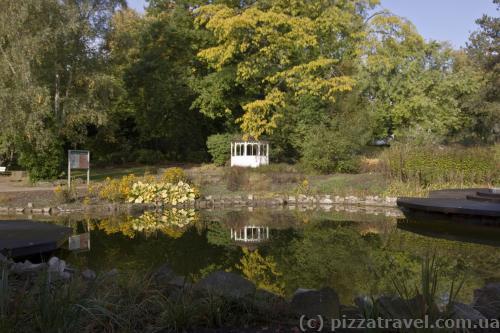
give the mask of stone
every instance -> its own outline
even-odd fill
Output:
[[[291,303],[292,311],[299,315],[305,315],[310,318],[320,315],[324,318],[340,318],[340,302],[337,293],[331,288],[324,288],[319,290],[298,289],[294,294]]]
[[[486,320],[486,318],[483,314],[473,307],[473,306],[461,303],[453,303],[451,308],[452,314],[451,313],[451,318],[456,319],[464,319],[469,320],[473,322],[477,322],[479,321]]]
[[[25,260],[24,262],[20,262],[12,264],[10,268],[10,270],[14,273],[19,275],[23,274],[34,273],[38,272],[46,268],[48,266],[44,263],[36,264],[31,263],[29,260]]]
[[[307,201],[308,197],[306,195],[300,194],[299,193],[297,200],[297,202],[302,203],[308,202]]]
[[[27,204],[27,208],[31,208],[29,209],[33,208],[33,203],[32,202],[28,202]]]
[[[168,281],[168,285],[180,288],[188,287],[191,285],[188,280],[183,276],[179,276],[177,275]]]
[[[48,266],[49,272],[57,272],[61,273],[65,271],[66,267],[67,266],[65,261],[60,259],[56,257],[51,257],[48,262]]]
[[[319,200],[319,203],[323,205],[327,205],[335,203],[331,199],[330,195],[324,195],[326,196],[321,196]]]
[[[288,196],[287,201],[289,204],[295,204],[296,202],[296,197],[294,196]]]
[[[362,312],[357,308],[359,307],[353,306],[341,305],[340,308],[341,317],[351,319],[360,319],[364,318]]]
[[[247,197],[247,198],[249,201],[253,201],[254,199],[254,195],[253,194],[249,194]]]
[[[64,260],[62,260],[56,257],[53,257],[49,259],[48,264],[48,272],[51,273],[55,273],[61,278],[65,279],[69,279],[71,276],[71,270]]]
[[[359,202],[359,198],[355,196],[349,196],[345,198],[345,201],[352,204],[357,204]]]
[[[85,270],[81,272],[82,277],[87,280],[92,280],[96,279],[96,275],[95,271],[94,271],[90,269],[85,269]]]
[[[220,271],[216,271],[202,279],[194,286],[195,290],[203,291],[233,298],[241,298],[255,294],[256,288],[251,282],[237,274],[229,272]]]
[[[474,298],[473,307],[477,310],[488,319],[495,319],[500,318],[500,283],[489,283],[485,287],[478,289],[474,290]]]
[[[405,300],[400,297],[396,296],[382,296],[376,300],[375,307],[381,315],[382,317],[387,318],[406,319],[413,318],[415,313],[422,313],[424,311],[425,303],[421,295],[408,300]]]
[[[286,201],[282,196],[276,196],[275,198],[274,196],[273,203],[274,203],[278,205],[284,205]]]
[[[175,275],[174,271],[173,270],[168,264],[165,264],[161,266],[153,273],[153,277],[157,282],[172,279]]]
[[[392,205],[395,205],[397,201],[397,197],[388,197],[388,196],[385,198],[385,202]]]
[[[43,209],[43,213],[50,213],[52,210],[52,208],[50,207],[44,207]]]

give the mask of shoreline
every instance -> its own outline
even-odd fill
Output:
[[[368,196],[361,198],[355,196],[309,195],[300,195],[296,196],[284,195],[261,196],[250,194],[245,197],[239,196],[228,196],[212,195],[201,197],[192,202],[180,205],[168,205],[100,202],[93,204],[85,204],[81,202],[68,204],[48,205],[37,207],[36,203],[29,203],[25,205],[0,205],[0,215],[55,216],[73,214],[86,214],[107,216],[121,214],[139,215],[147,211],[176,208],[181,209],[198,209],[203,210],[226,209],[239,209],[270,208],[295,210],[293,209],[303,210],[318,209],[326,211],[337,211],[362,212],[378,214],[383,213],[389,216],[403,217],[402,213],[397,207],[395,197],[388,197]]]

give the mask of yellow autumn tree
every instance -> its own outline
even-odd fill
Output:
[[[271,134],[278,125],[279,120],[285,116],[289,105],[296,104],[303,96],[314,96],[327,103],[334,103],[340,93],[350,91],[355,83],[348,59],[355,58],[357,41],[364,37],[363,19],[364,11],[379,2],[364,0],[340,2],[322,0],[304,1],[258,1],[247,7],[231,7],[219,4],[212,4],[199,7],[195,12],[197,25],[206,29],[213,34],[215,43],[199,52],[198,57],[207,64],[212,73],[207,76],[207,89],[211,89],[212,93],[201,94],[200,100],[194,103],[205,113],[213,117],[213,110],[209,108],[221,101],[220,91],[229,91],[228,85],[233,84],[235,90],[243,91],[243,96],[232,108],[239,108],[241,113],[236,119],[245,135],[257,138],[264,134]],[[218,110],[221,114],[236,113],[226,104]],[[213,96],[213,101],[209,101],[207,96]]]

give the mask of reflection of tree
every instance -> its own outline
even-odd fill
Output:
[[[266,290],[280,295],[284,295],[284,287],[283,274],[278,271],[276,262],[272,256],[267,256],[265,257],[260,254],[258,250],[253,251],[243,248],[243,256],[240,260],[240,264],[235,267],[241,270],[244,276],[255,284],[258,288]]]
[[[222,246],[227,246],[231,244],[230,230],[225,227],[222,223],[216,221],[212,221],[207,224],[207,239],[210,244]]]
[[[293,239],[284,247],[276,249],[271,242],[270,252],[278,261],[278,268],[283,272],[288,294],[299,287],[306,288],[320,288],[326,286],[334,287],[339,293],[342,299],[351,302],[356,292],[364,292],[369,291],[370,278],[372,277],[371,271],[370,254],[373,250],[368,242],[363,239],[355,229],[332,223],[325,224],[319,223],[312,223],[305,226],[297,238]]]
[[[96,226],[99,229],[104,231],[108,234],[121,233],[130,238],[134,238],[138,232],[147,236],[158,231],[163,233],[171,237],[176,238],[180,237],[186,229],[186,227],[198,220],[198,215],[194,209],[179,209],[173,208],[155,212],[147,212],[137,218],[130,217],[118,218],[114,217],[101,220]]]

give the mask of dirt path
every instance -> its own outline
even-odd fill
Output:
[[[6,206],[17,207],[25,206],[29,203],[31,203],[36,207],[43,207],[49,205],[53,205],[56,201],[54,194],[55,185],[37,186],[32,186],[18,183],[0,182],[0,206]],[[80,185],[76,187],[79,194],[86,191],[86,185]]]

